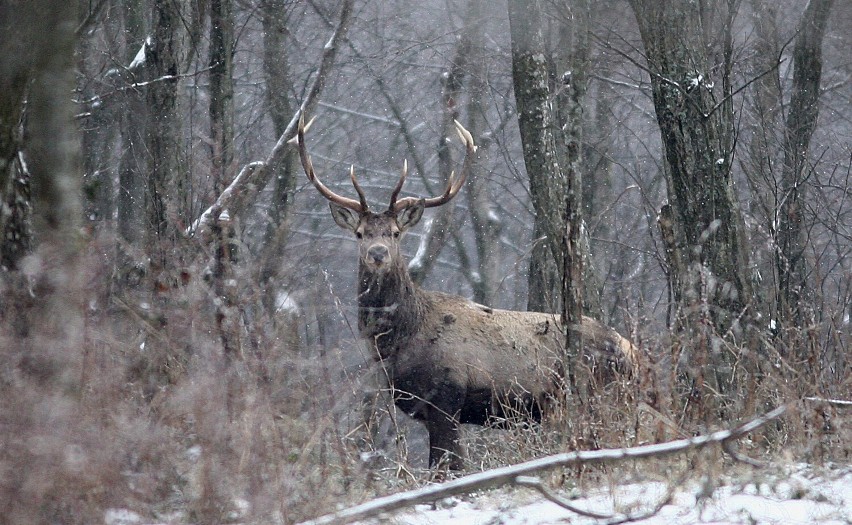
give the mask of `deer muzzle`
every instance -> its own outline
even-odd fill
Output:
[[[377,244],[370,247],[367,251],[367,258],[369,263],[375,266],[380,266],[388,262],[390,255],[388,248],[385,245]]]

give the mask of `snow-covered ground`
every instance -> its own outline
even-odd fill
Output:
[[[760,525],[852,525],[852,465],[831,464],[819,467],[800,464],[766,470],[742,471],[738,474],[711,481],[701,477],[682,484],[657,482],[625,483],[578,493],[570,501],[571,506],[586,512],[609,516],[595,518],[567,510],[545,499],[533,489],[517,487],[488,490],[467,496],[446,498],[433,505],[422,505],[358,522],[367,525],[547,525],[551,524],[596,525],[630,522],[645,525],[724,525],[729,524]],[[183,523],[181,519],[152,522],[127,509],[110,509],[105,513],[104,525],[142,525],[152,523]],[[247,502],[233,523],[253,524]]]
[[[852,523],[852,465],[831,465],[823,467],[793,465],[770,473],[758,470],[746,478],[722,479],[711,483],[706,479],[675,486],[657,482],[631,483],[608,489],[597,489],[569,501],[577,508],[597,513],[612,515],[607,519],[597,519],[578,515],[544,499],[535,491],[519,488],[497,490],[462,498],[449,498],[436,505],[419,505],[410,511],[398,512],[390,518],[389,523],[412,525],[450,524],[493,525],[596,524],[620,522],[629,517],[635,519],[653,510],[671,494],[671,500],[653,515],[630,522],[645,525],[721,524],[750,524],[819,525]]]

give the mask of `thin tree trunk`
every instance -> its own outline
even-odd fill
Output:
[[[210,0],[210,38],[209,61],[210,94],[209,107],[211,130],[212,166],[214,186],[217,196],[233,177],[233,128],[234,124],[233,107],[233,67],[234,25],[231,0]]]
[[[217,196],[232,180],[234,173],[233,142],[234,138],[233,69],[234,24],[231,0],[211,0],[209,7],[210,29],[209,65],[210,89],[209,112],[211,132],[211,155],[214,191]],[[236,228],[233,222],[220,218],[213,229],[217,234],[212,273],[212,288],[221,301],[217,306],[216,320],[225,358],[225,373],[229,375],[231,363],[242,356],[240,340],[240,316],[236,305],[238,301],[234,287],[226,286],[226,282],[235,277],[234,266],[238,259],[236,236]],[[228,415],[233,418],[233,401],[237,396],[234,379],[229,377],[228,394]]]
[[[550,108],[549,68],[543,32],[543,2],[510,0],[508,4],[512,49],[513,80],[524,158],[535,216],[533,246],[530,265],[528,309],[556,313],[561,311],[562,265],[562,246],[565,205],[565,177],[559,165],[554,132],[554,117]]]
[[[113,96],[121,87],[117,68],[103,73],[92,59],[99,53],[97,46],[101,37],[113,42],[120,39],[122,21],[120,17],[104,16],[101,22],[101,32],[90,31],[104,2],[88,6],[95,11],[89,12],[84,22],[76,29],[79,36],[76,53],[78,73],[79,114],[82,141],[85,218],[101,232],[111,236],[113,232],[116,201],[115,196],[115,139],[118,133],[118,123],[122,109],[120,105],[121,97]],[[85,9],[85,3],[80,3],[80,10]]]
[[[31,232],[29,226],[30,203],[29,190],[29,174],[23,171],[18,161],[22,140],[22,119],[26,95],[31,73],[29,66],[33,60],[33,47],[30,40],[21,34],[20,12],[10,9],[0,9],[0,30],[4,36],[0,41],[0,90],[0,236],[0,271],[15,270],[20,259],[29,252],[31,245]]]
[[[118,287],[130,286],[135,288],[141,284],[139,277],[144,257],[141,250],[145,229],[145,177],[146,157],[144,152],[145,138],[145,116],[147,111],[144,94],[134,89],[127,89],[121,92],[123,110],[119,116],[120,138],[120,154],[118,170],[118,189],[116,198],[118,239],[115,276],[114,281]],[[148,70],[143,63],[139,64],[132,62],[145,44],[144,17],[141,0],[124,0],[121,5],[121,13],[124,21],[123,42],[125,50],[124,59],[128,69],[120,78],[121,82],[130,83],[141,80]]]
[[[746,125],[751,129],[746,171],[750,184],[754,187],[751,213],[762,216],[765,225],[774,224],[779,197],[778,178],[779,153],[783,144],[783,124],[781,120],[783,99],[778,67],[781,53],[777,21],[778,4],[771,0],[752,0],[752,22],[755,29],[754,50],[751,62],[753,82],[752,95],[749,99],[751,112],[750,121]],[[772,279],[770,286],[757,286],[755,292],[760,295],[761,303],[774,309],[778,303],[777,266],[775,262],[775,253],[770,254],[769,268],[762,260],[763,251],[757,251],[754,263],[762,267],[760,273]],[[773,312],[767,312],[767,318],[772,319],[777,315]],[[769,227],[769,231],[774,234],[776,228]]]
[[[793,52],[794,70],[791,98],[785,127],[784,160],[781,181],[781,200],[778,212],[778,245],[776,261],[779,276],[778,313],[780,322],[803,328],[808,327],[813,316],[811,310],[813,301],[808,287],[805,254],[808,241],[803,223],[803,214],[806,174],[805,170],[811,138],[815,129],[819,112],[819,100],[822,69],[822,44],[833,0],[811,0],[803,14]],[[806,360],[810,354],[806,345],[800,343],[797,357],[801,360]]]
[[[276,302],[281,290],[280,283],[281,261],[284,254],[285,242],[289,233],[290,216],[300,168],[295,150],[289,150],[281,159],[269,168],[274,174],[272,181],[274,191],[259,261],[259,285],[263,293],[264,305],[271,318],[275,319]],[[283,135],[296,109],[287,95],[293,91],[289,62],[288,33],[287,22],[291,3],[286,0],[266,0],[259,4],[264,33],[263,68],[266,85],[265,99],[276,138]],[[299,341],[296,333],[290,340]]]
[[[557,89],[556,104],[557,109],[556,120],[559,139],[560,164],[563,168],[565,184],[564,193],[564,226],[562,230],[562,322],[566,329],[566,353],[569,363],[573,364],[569,377],[581,403],[590,404],[592,374],[582,359],[583,340],[579,330],[567,330],[571,326],[579,326],[584,310],[583,262],[585,258],[583,238],[582,191],[582,178],[583,107],[586,90],[587,67],[589,58],[589,3],[585,0],[578,0],[564,6],[566,13],[570,11],[575,16],[566,16],[558,28],[558,42],[555,60]]]
[[[494,202],[489,192],[485,168],[488,158],[490,141],[479,139],[476,161],[468,178],[466,190],[477,252],[477,269],[472,280],[473,299],[483,304],[494,305],[496,291],[499,281],[499,237],[503,224],[494,207]],[[470,100],[468,104],[468,130],[477,138],[485,136],[486,116],[487,79],[485,37],[483,26],[483,9],[485,2],[481,0],[472,0],[469,5],[466,21],[466,29],[471,39],[470,52],[471,58],[468,70]]]
[[[176,112],[178,75],[178,42],[177,30],[181,21],[177,4],[169,0],[155,0],[153,7],[153,17],[152,38],[146,48],[146,63],[151,79],[147,87],[146,100],[148,111],[146,125],[147,171],[146,214],[148,222],[147,251],[151,261],[151,275],[155,291],[170,288],[165,270],[171,261],[177,237],[175,222],[177,211],[175,204],[183,197],[185,192],[179,172],[179,149],[180,139]]]

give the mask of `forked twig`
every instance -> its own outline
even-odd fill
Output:
[[[514,481],[515,485],[531,488],[537,491],[546,499],[565,509],[582,516],[598,519],[612,519],[615,515],[597,513],[579,508],[566,499],[558,495],[545,486],[538,477],[526,476],[518,476]]]

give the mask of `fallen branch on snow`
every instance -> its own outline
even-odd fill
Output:
[[[556,468],[585,464],[590,465],[609,464],[631,459],[665,457],[691,450],[701,449],[717,443],[726,448],[729,443],[741,438],[781,416],[786,412],[788,405],[782,405],[774,410],[729,430],[718,431],[713,433],[664,443],[627,448],[572,452],[554,455],[514,465],[491,470],[467,476],[441,484],[400,493],[380,498],[305,522],[299,525],[338,525],[368,518],[420,504],[429,503],[448,497],[511,484],[524,484],[530,474]]]

